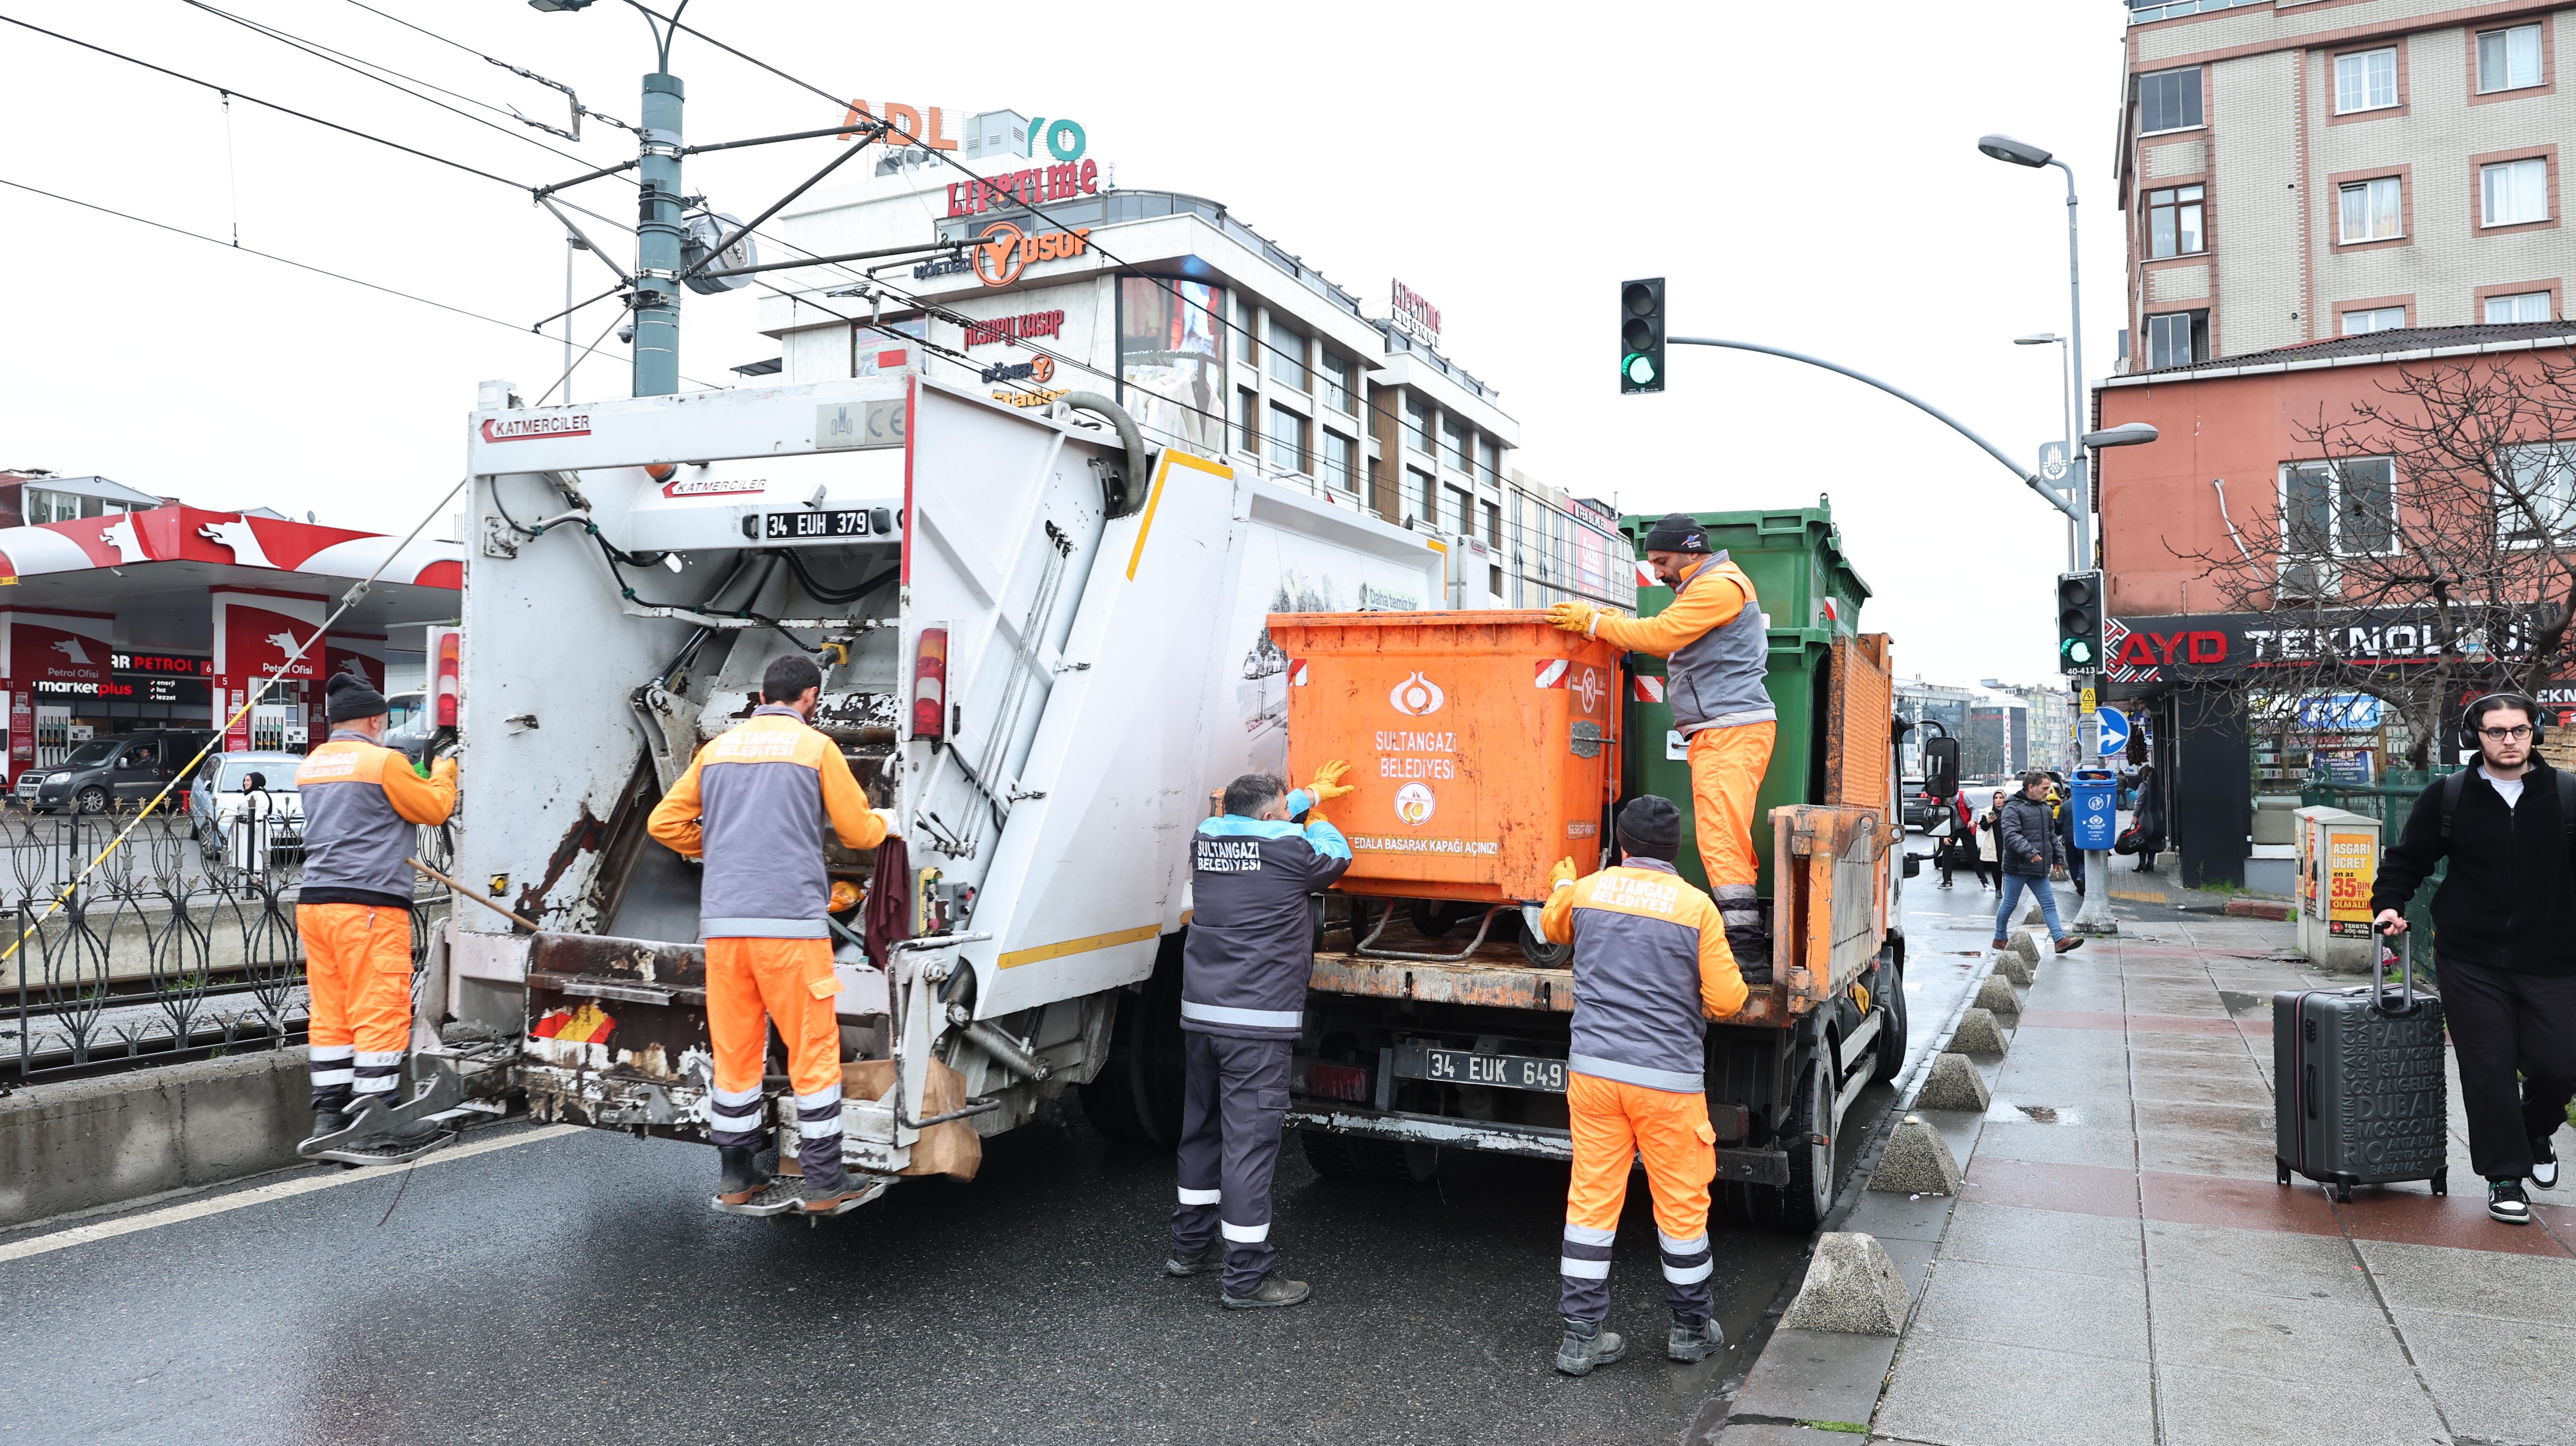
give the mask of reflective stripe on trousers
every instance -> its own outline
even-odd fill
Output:
[[[1278,1253],[1269,1240],[1272,1217],[1271,1188],[1283,1136],[1293,1040],[1232,1038],[1184,1031],[1186,1079],[1182,1130],[1177,1149],[1178,1205],[1171,1220],[1175,1257],[1198,1258],[1220,1238],[1227,1244],[1224,1293],[1238,1297],[1249,1295],[1274,1268]]]
[[[1632,1158],[1643,1161],[1657,1222],[1668,1304],[1676,1313],[1712,1316],[1711,1260],[1705,1235],[1716,1149],[1703,1094],[1662,1091],[1575,1072],[1569,1075],[1567,1099],[1573,1147],[1564,1243],[1561,1248],[1561,1315],[1594,1322],[1607,1318],[1610,1247],[1625,1200]]]
[[[754,937],[707,939],[707,1011],[714,1063],[711,1127],[720,1117],[729,1127],[719,1145],[756,1145],[761,1137],[759,1105],[768,1023],[774,1019],[789,1053],[789,1078],[796,1097],[800,1162],[809,1188],[836,1188],[843,1180],[839,1027],[833,1004],[840,989],[827,942],[822,939]]]
[[[1730,727],[1708,727],[1690,735],[1687,751],[1692,787],[1695,838],[1705,877],[1730,929],[1761,926],[1757,904],[1748,915],[1745,910],[1753,901],[1750,891],[1758,882],[1758,868],[1752,833],[1756,798],[1773,751],[1778,724],[1767,721]],[[1741,886],[1747,893],[1731,897],[1728,886]]]
[[[351,903],[299,904],[295,916],[305,955],[309,997],[309,1060],[312,1109],[343,1110],[356,1092],[396,1093],[412,1026],[411,919],[405,909]]]

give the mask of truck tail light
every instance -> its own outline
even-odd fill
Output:
[[[1293,1087],[1299,1092],[1318,1097],[1365,1104],[1371,1100],[1371,1082],[1369,1072],[1365,1067],[1333,1064],[1308,1059],[1293,1062]]]
[[[948,631],[944,626],[921,629],[916,644],[913,673],[913,698],[910,737],[916,740],[938,740],[945,737],[948,711],[946,694]]]
[[[453,728],[458,725],[461,659],[461,632],[449,628],[440,632],[437,639],[434,693],[434,724],[440,728]]]

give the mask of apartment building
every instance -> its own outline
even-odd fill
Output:
[[[2576,54],[2576,6],[2432,0],[2131,0],[2117,178],[2130,235],[2124,372],[2188,365],[2339,336],[2406,328],[2557,321],[2564,317],[2564,278],[2576,273],[2576,234],[2563,226],[2562,142],[2576,131],[2576,82],[2562,90],[2559,76]]]
[[[1062,161],[1015,171],[1027,134],[972,119],[969,134],[993,133],[973,165],[983,179],[898,153],[864,180],[814,195],[779,222],[783,239],[812,255],[948,240],[973,243],[955,257],[923,256],[861,270],[846,265],[787,273],[763,304],[761,330],[780,339],[781,358],[736,369],[802,383],[910,365],[937,379],[985,388],[997,402],[1034,408],[1075,389],[1114,392],[1154,443],[1221,460],[1330,501],[1442,537],[1451,551],[1450,606],[1509,607],[1525,593],[1516,538],[1616,531],[1553,489],[1522,489],[1506,482],[1520,427],[1492,388],[1438,348],[1437,313],[1415,299],[1399,324],[1391,286],[1385,314],[1213,200],[1178,192],[1117,188],[1112,167]],[[1604,584],[1583,594],[1633,604],[1633,582],[1619,594],[1624,571],[1591,566]],[[1541,564],[1549,586],[1579,570],[1550,550]]]

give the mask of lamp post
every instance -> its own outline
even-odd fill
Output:
[[[2061,399],[2063,436],[2070,459],[2074,449],[2072,368],[2069,363],[2065,338],[2055,333],[2035,333],[2014,338],[2015,346],[2058,345],[2061,353]],[[2068,535],[2068,571],[2081,570],[2075,534],[2070,524]]]

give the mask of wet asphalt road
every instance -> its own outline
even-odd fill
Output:
[[[1565,1169],[1539,1162],[1453,1155],[1434,1184],[1409,1190],[1318,1179],[1292,1143],[1278,1172],[1275,1233],[1287,1271],[1316,1285],[1316,1301],[1288,1311],[1221,1311],[1215,1281],[1159,1275],[1173,1180],[1169,1155],[1106,1143],[1073,1114],[990,1142],[977,1182],[911,1182],[839,1222],[742,1220],[706,1210],[713,1160],[702,1148],[583,1131],[212,1214],[0,1264],[0,1439],[39,1442],[450,1443],[572,1441],[1230,1442],[1676,1442],[1742,1362],[1740,1349],[1694,1368],[1661,1359],[1664,1311],[1642,1181],[1632,1190],[1613,1274],[1613,1324],[1641,1337],[1628,1362],[1577,1381],[1548,1370]],[[1928,868],[1907,895],[1915,1053],[1957,1005],[1993,904],[1969,882],[1943,893]],[[1804,1265],[1804,1239],[1723,1225],[1715,1229],[1719,1318],[1740,1343]],[[1842,1135],[1856,1141],[1892,1096],[1873,1088]]]

